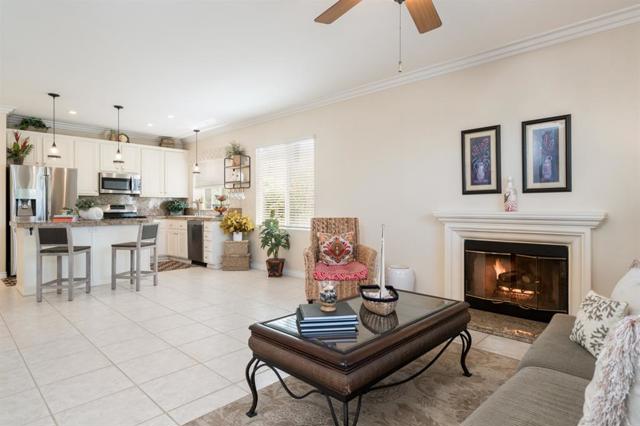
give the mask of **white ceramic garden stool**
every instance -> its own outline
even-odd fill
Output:
[[[403,290],[411,291],[415,291],[415,274],[412,268],[404,265],[389,265],[386,270],[386,283],[396,289]]]

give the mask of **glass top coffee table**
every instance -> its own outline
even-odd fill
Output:
[[[326,397],[334,424],[340,426],[334,409],[332,398],[343,403],[343,425],[348,426],[350,421],[348,410],[349,401],[357,398],[357,406],[353,426],[357,425],[362,396],[368,392],[408,382],[428,369],[458,336],[461,340],[462,346],[460,362],[464,376],[471,376],[466,364],[466,356],[471,346],[471,337],[467,330],[469,320],[468,303],[404,291],[398,291],[400,297],[395,313],[385,317],[374,314],[364,308],[360,297],[345,300],[359,316],[358,335],[351,340],[307,338],[300,336],[297,327],[295,314],[252,325],[249,346],[253,352],[253,356],[246,369],[246,378],[253,396],[253,403],[246,415],[255,417],[258,398],[255,382],[256,372],[263,367],[272,369],[289,395],[296,399],[301,399],[313,393],[320,393]],[[428,352],[442,343],[446,343],[426,366],[414,375],[401,381],[380,385],[379,382]],[[277,368],[310,385],[315,389],[303,395],[295,395],[286,385],[277,370]]]

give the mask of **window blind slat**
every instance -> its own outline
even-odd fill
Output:
[[[256,175],[257,179],[256,194],[256,214],[258,223],[269,217],[271,210],[275,210],[276,216],[283,227],[308,228],[315,209],[314,180],[314,139],[308,139],[300,141],[258,148],[256,152]]]

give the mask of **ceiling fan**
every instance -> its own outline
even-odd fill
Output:
[[[405,3],[419,32],[424,33],[440,27],[442,23],[436,10],[432,0],[393,0],[400,4]],[[315,19],[315,22],[327,24],[331,24],[347,12],[362,0],[339,0]]]

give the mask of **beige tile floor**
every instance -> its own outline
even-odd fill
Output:
[[[125,281],[114,292],[107,286],[96,286],[90,296],[79,292],[73,302],[67,302],[65,295],[47,294],[43,303],[37,304],[33,297],[21,297],[15,288],[0,286],[0,426],[72,426],[164,426],[182,424],[247,395],[248,389],[244,380],[244,368],[250,357],[247,341],[249,324],[288,314],[305,301],[303,280],[297,278],[267,279],[263,271],[223,272],[198,267],[161,273],[159,287],[153,287],[150,281],[143,281],[142,291],[135,293]],[[523,343],[473,331],[474,347],[519,359],[529,346]],[[266,371],[258,376],[258,386],[267,386],[276,380],[274,373]]]

